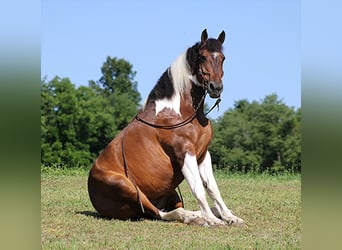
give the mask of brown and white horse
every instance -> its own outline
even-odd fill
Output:
[[[222,45],[225,39],[224,31],[215,39],[209,38],[205,29],[201,35],[201,41],[189,48],[174,61],[171,65],[162,75],[150,93],[144,106],[133,120],[118,136],[113,139],[96,160],[90,171],[88,182],[88,190],[91,202],[96,210],[103,216],[108,218],[123,219],[153,218],[169,221],[175,220],[187,223],[196,223],[208,225],[243,224],[243,220],[234,215],[226,206],[221,196],[213,174],[210,154],[208,150],[212,138],[213,132],[210,121],[206,117],[203,111],[204,98],[207,92],[211,98],[219,98],[223,89],[222,79],[224,55],[222,51]],[[188,211],[183,208],[183,204],[175,190],[185,178],[198,202],[200,207],[200,211]],[[214,207],[210,208],[206,199],[205,189],[214,202]]]

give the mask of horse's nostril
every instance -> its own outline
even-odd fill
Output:
[[[213,91],[215,88],[214,84],[213,83],[209,83],[209,90]]]
[[[223,89],[223,85],[221,84],[215,84],[214,82],[210,82],[208,86],[208,90],[211,91],[221,91]]]

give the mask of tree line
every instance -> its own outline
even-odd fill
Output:
[[[89,167],[96,158],[99,153],[131,120],[140,108],[141,96],[137,89],[137,83],[134,79],[136,73],[130,63],[123,59],[107,57],[101,68],[102,77],[97,81],[89,81],[88,86],[81,86],[77,88],[68,78],[55,77],[49,81],[42,79],[41,84],[41,163],[46,166]],[[213,121],[214,137],[210,150],[214,168],[221,169],[226,169],[233,172],[282,172],[286,171],[295,172],[301,172],[301,108],[296,110],[279,100],[277,94],[270,94],[260,101],[239,100],[219,118]]]

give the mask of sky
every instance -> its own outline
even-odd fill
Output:
[[[101,76],[101,67],[107,56],[123,58],[133,65],[133,70],[137,72],[135,79],[143,102],[161,75],[181,53],[200,40],[202,30],[207,28],[209,37],[216,38],[223,29],[227,35],[224,44],[224,53],[226,57],[223,76],[224,89],[219,111],[213,110],[209,117],[217,118],[230,108],[233,108],[236,101],[243,99],[250,101],[260,101],[267,95],[276,93],[281,100],[289,106],[296,108],[301,107],[300,22],[300,0],[264,0],[226,1],[222,0],[210,1],[102,1],[43,0],[42,5],[41,46],[41,77],[50,80],[56,76],[69,78],[76,86],[87,85],[89,80],[98,81]],[[207,97],[206,102],[210,107],[215,101]]]

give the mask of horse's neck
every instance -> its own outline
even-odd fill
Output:
[[[183,95],[181,103],[181,109],[182,117],[187,117],[195,112],[197,113],[196,117],[199,119],[204,121],[207,120],[204,114],[203,108],[204,106],[205,90],[204,92],[203,88],[199,87],[194,84],[192,84],[192,86],[186,89],[184,94]]]
[[[199,112],[203,113],[204,101],[205,96],[205,92],[203,88],[198,86],[194,84],[192,84],[191,94],[193,107],[196,109],[198,109]]]
[[[175,95],[180,95],[179,98],[174,98],[175,96],[171,97],[171,99],[177,99],[180,101],[179,106],[179,110],[181,117],[184,119],[191,116],[196,114],[196,117],[201,120],[205,121],[206,119],[203,112],[204,96],[205,94],[203,89],[199,87],[194,84],[189,84],[182,94],[175,93]],[[146,102],[143,109],[139,113],[142,118],[151,121],[153,120],[157,114],[156,106],[157,108],[156,102],[161,100],[151,100]]]

